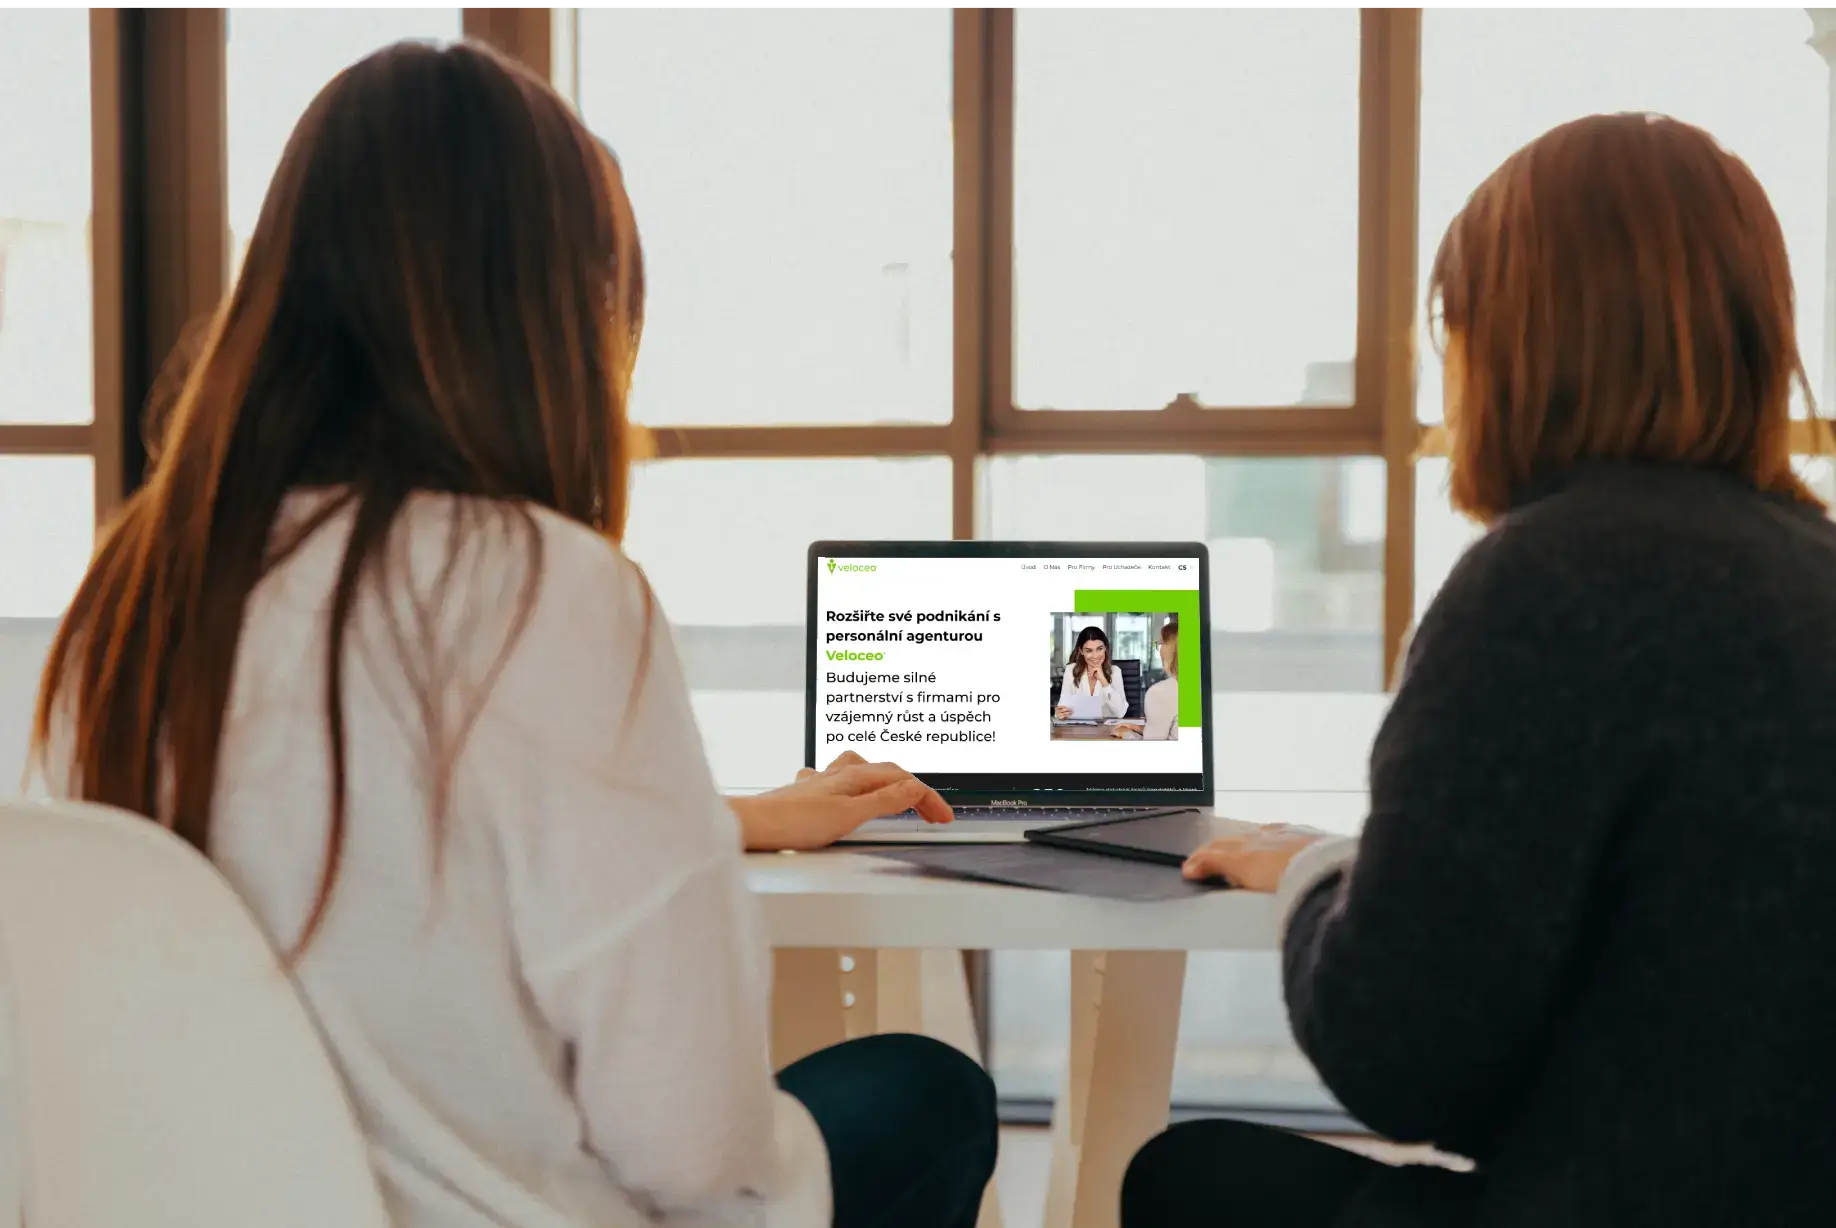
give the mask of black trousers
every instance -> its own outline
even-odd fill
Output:
[[[779,1085],[808,1108],[827,1145],[832,1176],[835,1228],[973,1228],[984,1191],[994,1172],[998,1141],[994,1086],[988,1075],[973,1060],[941,1042],[913,1035],[881,1035],[850,1041],[810,1055],[779,1073]]]
[[[1198,1121],[1175,1126],[1146,1144],[1133,1160],[1122,1184],[1121,1228],[1330,1228],[1355,1201],[1367,1209],[1383,1208],[1382,1222],[1431,1223],[1459,1222],[1478,1194],[1481,1182],[1471,1175],[1435,1168],[1396,1168],[1322,1142],[1272,1128],[1230,1121]]]

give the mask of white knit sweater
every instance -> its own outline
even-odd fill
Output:
[[[484,692],[506,642],[534,553],[500,508],[474,501],[421,496],[405,511],[389,554],[400,583],[362,592],[344,660],[349,805],[343,861],[329,915],[300,969],[300,984],[354,1096],[396,1223],[403,1228],[624,1228],[652,1222],[778,1223],[798,1197],[822,1204],[788,1219],[826,1222],[827,1160],[808,1114],[774,1088],[768,1058],[768,960],[742,873],[740,832],[712,781],[662,613],[645,622],[646,591],[635,569],[605,540],[557,515],[534,513],[543,562],[532,616]],[[312,905],[326,842],[330,789],[324,694],[326,616],[350,521],[335,518],[256,589],[245,619],[215,798],[213,856],[281,946],[292,943]],[[412,678],[436,680],[449,754],[471,696],[485,696],[454,763],[444,828],[437,843],[430,820],[429,748]],[[320,494],[291,498],[281,523],[305,514]],[[464,527],[457,563],[448,563],[456,523]]]

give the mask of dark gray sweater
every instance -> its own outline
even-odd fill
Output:
[[[1473,1157],[1478,1176],[1401,1171],[1373,1180],[1342,1221],[1346,1225],[1471,1224],[1488,1228],[1836,1226],[1836,529],[1814,509],[1762,494],[1732,477],[1674,468],[1593,465],[1546,484],[1471,548],[1423,619],[1371,758],[1371,812],[1353,868],[1320,884],[1295,910],[1284,953],[1286,992],[1298,1042],[1344,1107],[1378,1132]]]

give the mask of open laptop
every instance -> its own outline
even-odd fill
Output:
[[[1207,550],[1196,543],[826,542],[809,547],[805,760],[819,768],[846,751],[900,764],[940,792],[955,807],[956,822],[934,827],[911,815],[875,820],[843,843],[1019,842],[1032,827],[1212,806],[1214,790]],[[1161,629],[1171,622],[1178,628],[1173,673],[1163,658]]]

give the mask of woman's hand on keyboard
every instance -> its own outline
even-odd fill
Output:
[[[1325,833],[1311,828],[1285,824],[1266,824],[1215,840],[1193,853],[1183,865],[1183,875],[1190,880],[1222,880],[1242,889],[1264,892],[1275,892],[1287,866],[1301,851],[1325,837]]]
[[[913,812],[930,823],[948,823],[954,818],[951,808],[937,792],[892,763],[870,763],[854,752],[846,752],[823,770],[801,769],[796,782],[764,794],[728,799],[740,820],[746,848],[753,851],[808,850],[826,847],[871,819]]]

